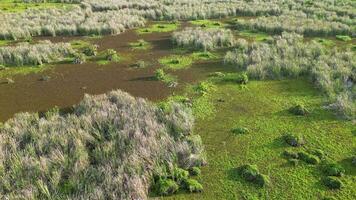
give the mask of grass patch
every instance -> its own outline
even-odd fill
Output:
[[[147,50],[152,48],[152,45],[148,42],[144,40],[141,39],[136,42],[130,43],[129,42],[129,46],[134,50]]]
[[[174,76],[165,72],[163,69],[157,69],[155,72],[155,78],[160,81],[161,81],[170,86],[173,86],[177,84],[177,77]]]
[[[221,56],[220,56],[215,53],[214,53],[207,51],[205,51],[200,52],[195,52],[191,54],[191,57],[195,60],[212,60],[221,58]]]
[[[248,197],[259,197],[256,199],[315,199],[319,197],[334,196],[338,199],[353,200],[356,183],[349,170],[340,162],[354,155],[354,148],[356,142],[351,131],[355,129],[353,123],[336,118],[334,114],[322,108],[324,104],[323,96],[306,80],[262,81],[250,81],[244,89],[232,82],[216,83],[216,90],[204,96],[198,96],[191,101],[203,101],[202,105],[211,105],[194,112],[195,116],[208,111],[212,106],[215,111],[212,117],[202,118],[198,117],[196,121],[195,132],[201,135],[204,144],[206,148],[209,165],[203,167],[200,181],[204,188],[204,192],[193,195],[195,199],[244,199]],[[287,160],[281,156],[285,150],[300,152],[306,149],[310,150],[319,149],[324,152],[327,158],[341,164],[345,169],[345,175],[339,178],[343,183],[341,190],[329,190],[322,181],[325,176],[319,165],[311,165],[299,159],[295,159],[296,166],[289,164]],[[266,187],[256,187],[239,178],[234,178],[232,170],[247,163],[252,163],[258,167],[258,172],[269,176],[271,184]],[[303,147],[291,147],[286,144],[282,136],[287,132],[302,134],[306,141]],[[311,113],[303,117],[292,115],[287,110],[295,104],[292,102],[307,102]],[[237,124],[247,127],[253,127],[250,133],[234,137],[230,129]],[[192,199],[191,195],[179,194],[179,199]],[[320,160],[320,158],[311,153],[307,154],[315,160]],[[225,102],[218,102],[217,99],[223,99]]]
[[[164,66],[164,67],[168,69],[177,70],[186,68],[190,67],[193,62],[193,60],[190,56],[172,55],[173,56],[169,56],[159,59],[159,63]]]
[[[43,71],[49,68],[51,66],[49,65],[43,65],[39,66],[29,66],[13,67],[9,67],[5,69],[0,70],[0,78],[11,77],[17,75],[26,75],[32,73],[38,73]]]
[[[345,35],[336,35],[336,39],[337,39],[345,42],[350,41],[353,39],[349,36]]]
[[[62,3],[22,3],[17,2],[14,0],[2,0],[0,3],[0,11],[7,12],[22,12],[28,9],[46,9],[53,8],[64,9],[68,9],[74,7],[70,4]]]
[[[225,26],[224,24],[218,21],[210,20],[193,20],[195,21],[190,21],[191,24],[198,26],[202,28],[221,28]]]
[[[12,43],[14,41],[8,40],[0,40],[0,48],[2,46],[6,46]]]
[[[322,38],[318,38],[314,39],[314,41],[319,43],[327,47],[330,47],[335,46],[335,42],[333,40]]]
[[[170,23],[160,23],[154,24],[148,27],[136,29],[138,30],[135,31],[139,34],[148,34],[158,32],[171,32],[177,30],[180,25],[180,23],[176,22],[172,22]]]
[[[261,32],[254,32],[246,30],[244,31],[239,31],[239,33],[238,34],[243,37],[244,37],[257,41],[263,41],[267,40],[271,38],[271,36],[265,33]]]

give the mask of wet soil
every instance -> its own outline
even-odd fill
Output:
[[[171,72],[178,77],[179,83],[178,87],[174,88],[169,87],[163,83],[154,79],[154,72],[159,67],[158,58],[168,55],[173,54],[173,47],[170,38],[171,33],[157,33],[140,35],[136,34],[134,29],[118,35],[90,39],[93,43],[98,45],[99,51],[111,48],[116,50],[124,59],[118,63],[112,63],[102,66],[94,62],[90,62],[82,64],[59,64],[44,72],[25,75],[17,75],[12,78],[15,82],[11,84],[0,84],[0,122],[4,122],[18,112],[42,112],[54,107],[67,108],[77,103],[82,99],[84,94],[99,94],[118,89],[128,92],[135,96],[146,98],[153,101],[158,101],[179,90],[184,87],[185,83],[192,83],[206,77],[212,72],[231,70],[222,68],[222,61],[200,62],[196,63],[190,68],[182,70]],[[152,49],[146,50],[133,50],[129,47],[129,43],[137,41],[139,39],[144,39],[152,44]],[[43,37],[35,39],[40,40],[48,39],[54,42],[67,42],[73,40],[83,39],[80,37]],[[144,68],[133,68],[132,64],[142,59],[148,66]],[[49,77],[48,80],[40,80],[44,77]],[[182,27],[188,26],[183,24]]]

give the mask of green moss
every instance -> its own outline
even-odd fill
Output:
[[[202,28],[221,28],[225,26],[226,25],[218,21],[210,20],[193,20],[195,21],[190,21],[191,24],[198,26]]]
[[[170,69],[176,70],[181,69],[183,69],[191,66],[193,62],[193,59],[189,56],[171,55],[173,56],[170,56],[159,59],[159,63],[165,67],[165,68]]]
[[[171,32],[177,30],[180,25],[180,23],[176,22],[173,22],[169,23],[160,23],[154,24],[148,27],[138,29],[135,31],[139,34],[148,34],[158,32]]]
[[[152,46],[149,42],[148,42],[141,39],[136,42],[130,43],[129,42],[129,46],[134,50],[147,50],[153,47]]]

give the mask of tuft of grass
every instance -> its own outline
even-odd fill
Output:
[[[50,2],[42,3],[28,3],[18,2],[15,0],[2,0],[0,3],[0,11],[5,12],[9,12],[14,13],[23,12],[29,9],[42,9],[40,10],[53,8],[64,9],[68,9],[74,6],[71,5],[73,4],[61,3],[54,3]]]
[[[172,22],[170,23],[159,23],[151,25],[152,26],[137,29],[136,32],[139,34],[147,34],[163,32],[172,32],[176,30],[177,30],[180,25],[180,23],[178,22]]]
[[[289,109],[289,111],[290,113],[295,115],[304,116],[310,113],[310,112],[306,107],[304,104],[300,103],[297,104]]]
[[[237,126],[235,127],[230,131],[234,134],[237,135],[243,134],[246,134],[250,132],[248,128],[244,127]]]
[[[170,86],[172,85],[172,86],[176,84],[177,82],[177,77],[174,76],[170,74],[168,74],[162,69],[157,69],[155,72],[155,77],[156,79],[165,83]]]
[[[147,50],[152,48],[152,45],[148,42],[142,39],[138,40],[137,42],[129,43],[129,46],[134,50]]]
[[[324,185],[330,189],[334,190],[341,189],[343,187],[343,183],[338,178],[334,177],[327,177],[323,179],[323,181]]]
[[[187,68],[191,66],[193,62],[193,60],[190,56],[172,55],[170,56],[169,56],[159,59],[159,63],[164,66],[164,67],[168,69],[177,70]]]
[[[302,136],[298,134],[298,135],[288,133],[283,136],[284,141],[289,145],[293,147],[297,147],[302,146],[305,144],[305,140]]]

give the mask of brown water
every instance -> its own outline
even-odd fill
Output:
[[[45,111],[55,106],[62,108],[66,108],[78,103],[82,98],[85,93],[92,94],[99,94],[107,92],[111,90],[120,89],[126,91],[135,96],[142,97],[155,101],[162,99],[181,89],[185,83],[191,83],[206,77],[209,73],[217,71],[223,71],[221,61],[207,62],[202,62],[196,63],[190,68],[173,72],[178,78],[180,85],[176,88],[169,88],[164,83],[154,80],[154,72],[159,66],[157,60],[161,57],[174,53],[170,38],[171,33],[161,33],[138,35],[132,30],[119,35],[113,36],[107,36],[96,39],[92,39],[95,44],[99,45],[99,50],[111,48],[117,50],[125,59],[121,62],[101,66],[93,62],[85,63],[80,65],[70,64],[60,64],[44,72],[26,75],[18,75],[13,77],[15,83],[11,84],[0,84],[0,121],[4,122],[18,112],[38,112]],[[127,43],[136,41],[139,39],[143,39],[153,44],[153,48],[146,51],[133,51]],[[59,37],[47,38],[43,37],[38,39],[48,39],[54,42],[66,42],[75,39],[82,39],[79,37]],[[144,60],[149,66],[145,68],[133,68],[131,65],[139,60]],[[39,81],[45,75],[51,78],[47,81]]]

